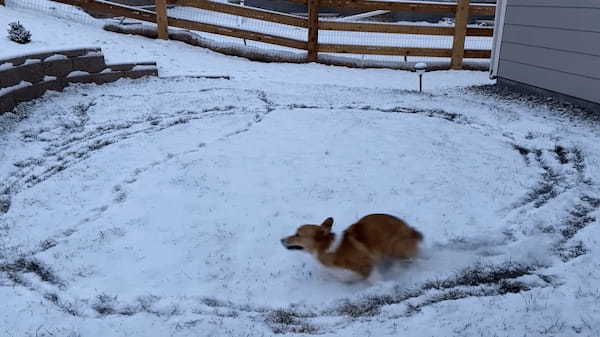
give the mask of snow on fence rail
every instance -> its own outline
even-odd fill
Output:
[[[265,44],[272,47],[267,53],[281,54],[280,60],[288,62],[307,62],[336,63],[332,56],[349,55],[348,59],[373,55],[388,57],[421,57],[451,59],[450,66],[454,69],[463,69],[463,59],[489,59],[491,54],[487,40],[485,48],[474,48],[473,40],[489,39],[493,34],[493,28],[473,27],[467,26],[469,15],[494,16],[496,5],[470,4],[468,0],[460,0],[456,3],[438,2],[400,2],[357,0],[287,0],[306,5],[308,10],[307,17],[282,13],[209,0],[155,0],[155,10],[132,7],[101,0],[51,0],[51,1],[79,7],[89,12],[116,17],[124,17],[156,24],[156,32],[148,35],[148,27],[144,28],[145,35],[165,39],[182,37],[169,31],[169,27],[204,33],[199,37],[186,38],[186,40],[209,40],[204,36],[226,38],[225,43],[234,55],[247,56],[238,48],[229,48],[235,39],[243,41],[245,48],[248,41],[253,41],[265,52]],[[455,25],[437,25],[357,22],[319,18],[319,11],[323,8],[335,8],[345,10],[359,10],[447,14],[455,17]],[[203,42],[198,44],[209,48],[216,43]],[[136,30],[114,29],[116,31],[131,32]],[[447,64],[433,68],[449,68]],[[297,55],[298,51],[306,52],[303,56]],[[278,58],[266,57],[270,62]],[[468,36],[472,41],[465,41]]]

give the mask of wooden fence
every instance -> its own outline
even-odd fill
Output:
[[[319,53],[339,53],[404,56],[439,57],[451,58],[451,69],[462,69],[463,58],[490,58],[491,50],[465,49],[466,36],[489,37],[493,36],[493,28],[466,27],[470,15],[487,16],[495,15],[495,5],[477,4],[470,4],[468,0],[460,0],[456,3],[434,2],[395,2],[372,0],[288,0],[307,5],[308,13],[307,17],[286,14],[207,0],[155,0],[155,11],[134,8],[97,0],[53,0],[53,1],[76,6],[99,13],[121,16],[144,21],[156,23],[159,38],[168,39],[168,28],[173,27],[221,35],[298,49],[307,51],[307,62],[317,62]],[[303,40],[206,23],[167,16],[167,4],[189,7],[307,29],[307,39]],[[452,48],[422,48],[343,44],[319,43],[319,31],[336,31],[384,33],[393,34],[411,34],[437,36],[453,36]],[[399,12],[446,14],[455,16],[455,26],[423,26],[382,23],[348,22],[325,20],[319,18],[319,8],[335,8],[371,11],[380,10]]]

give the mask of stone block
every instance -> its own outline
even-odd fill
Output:
[[[111,64],[106,66],[111,69],[113,71],[128,71],[134,68],[136,64],[134,63],[128,63],[124,64]]]
[[[46,91],[39,86],[35,85],[25,86],[27,87],[18,88],[11,92],[11,93],[16,104],[23,102],[29,101],[37,98],[41,96]]]
[[[97,56],[93,56],[77,57],[72,59],[73,69],[76,70],[94,73],[100,72],[106,68],[106,64],[103,55],[99,55]]]
[[[89,53],[96,53],[101,54],[101,51],[102,52],[100,48],[83,48],[79,49],[63,50],[55,52],[55,53],[59,54],[64,55],[70,58],[75,57],[81,57],[86,55]]]
[[[44,93],[45,92],[49,90],[62,92],[67,85],[68,85],[67,81],[63,78],[56,78],[58,79],[42,82],[36,85],[43,89]]]
[[[147,76],[158,76],[158,70],[156,69],[144,69],[142,70],[134,70],[126,72],[124,72],[123,76],[129,78],[135,79]]]
[[[0,97],[0,116],[4,113],[12,111],[16,105],[12,93],[8,93]]]
[[[24,65],[17,67],[13,68],[18,74],[20,81],[26,81],[32,83],[36,83],[42,81],[45,75],[44,67],[44,63],[33,63],[31,64]]]
[[[19,78],[19,73],[18,71],[15,67],[0,71],[0,88],[4,88],[8,87],[13,86],[21,82]]]
[[[74,71],[73,64],[71,59],[64,60],[57,60],[49,62],[43,62],[44,67],[44,71],[45,75],[49,76],[60,77],[65,77],[70,73]]]

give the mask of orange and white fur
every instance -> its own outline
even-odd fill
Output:
[[[288,249],[302,250],[314,255],[322,265],[336,271],[355,276],[359,279],[366,279],[372,284],[382,279],[376,267],[381,263],[387,261],[409,259],[417,255],[419,249],[419,245],[423,238],[422,234],[408,225],[402,220],[394,216],[383,214],[371,214],[362,218],[343,232],[341,239],[336,240],[336,234],[332,232],[333,218],[328,218],[320,225],[303,225],[299,227],[294,235],[281,239],[282,245]]]

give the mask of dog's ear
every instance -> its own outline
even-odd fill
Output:
[[[324,220],[324,221],[321,225],[321,227],[327,231],[327,232],[331,231],[333,223],[334,223],[334,219],[332,217],[328,217],[328,218]]]

